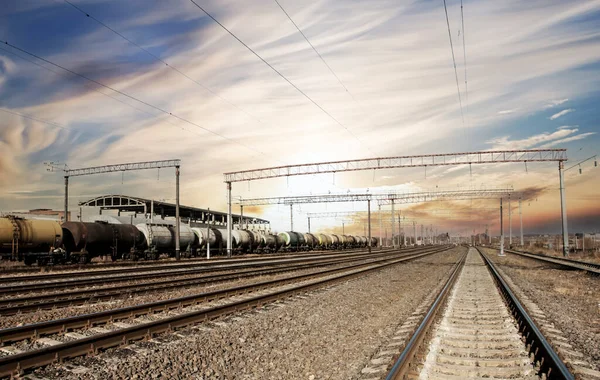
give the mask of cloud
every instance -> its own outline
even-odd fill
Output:
[[[480,148],[486,144],[509,149],[560,143],[578,138],[578,127],[564,126],[555,131],[512,141],[513,129],[502,129],[501,138],[494,138],[491,129],[507,114],[512,118],[541,106],[556,107],[575,97],[584,98],[597,89],[600,76],[580,68],[600,60],[598,31],[592,24],[576,22],[579,16],[600,10],[598,2],[547,1],[543,5],[485,0],[468,5],[471,34],[467,46],[470,61],[468,127],[462,127],[453,68],[439,7],[422,2],[356,1],[286,2],[284,6],[347,88],[347,93],[272,1],[253,4],[231,0],[206,0],[206,9],[361,139],[360,143],[188,2],[173,8],[160,2],[132,11],[119,12],[107,2],[95,1],[91,13],[202,85],[179,75],[105,29],[64,5],[46,5],[42,12],[16,12],[10,16],[17,23],[36,26],[13,38],[30,50],[220,134],[222,138],[102,88],[116,100],[89,89],[96,86],[42,69],[0,52],[0,101],[4,107],[69,127],[69,132],[3,114],[0,118],[0,187],[7,196],[0,199],[0,208],[13,206],[14,195],[7,192],[22,189],[61,191],[61,176],[38,174],[42,162],[58,158],[74,167],[178,157],[182,159],[182,203],[222,210],[225,206],[222,172],[293,163],[337,160],[371,155],[366,145],[378,156],[419,154]],[[234,186],[234,191],[252,197],[290,193],[324,192],[349,185],[376,190],[378,184],[418,181],[430,186],[461,180],[506,184],[521,176],[474,168],[472,176],[463,166],[446,171],[432,168],[396,171],[351,173],[285,180],[274,180]],[[141,196],[172,197],[172,179],[161,172],[160,184],[155,174],[130,173],[122,191],[121,178],[89,177],[73,183],[73,192],[124,192]],[[287,216],[265,207],[264,214],[285,227]],[[451,24],[460,21],[460,7],[449,7]],[[46,41],[47,31],[62,27],[59,40]],[[32,206],[62,207],[59,200],[26,204]],[[502,51],[500,57],[489,52]]]
[[[548,119],[553,120],[554,120],[559,118],[565,115],[574,111],[576,111],[573,109],[566,109],[554,114]]]
[[[541,144],[564,138],[578,132],[578,128],[573,128],[569,129],[565,128],[560,128],[551,133],[545,132],[522,139],[516,140],[511,140],[509,136],[498,137],[487,141],[486,144],[492,144],[492,150],[522,149],[526,149],[535,147]]]
[[[562,144],[573,141],[581,140],[596,134],[596,132],[586,132],[588,133],[584,133],[577,135],[557,140],[540,146],[538,147],[543,149],[548,148]]]
[[[564,99],[555,100],[551,101],[543,107],[545,109],[552,108],[565,103],[569,100],[568,98],[564,98]]]

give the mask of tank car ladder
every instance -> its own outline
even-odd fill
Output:
[[[17,223],[16,222],[15,217],[11,216],[7,216],[13,226],[13,234],[11,259],[13,260],[20,261],[21,259],[19,252],[20,229]]]

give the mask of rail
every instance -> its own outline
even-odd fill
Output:
[[[100,350],[126,344],[132,340],[148,339],[157,334],[231,314],[243,310],[252,309],[280,299],[286,298],[331,284],[347,280],[403,262],[446,250],[451,247],[445,247],[439,249],[393,260],[387,260],[380,264],[372,264],[360,265],[353,271],[337,274],[333,273],[341,270],[331,270],[329,274],[333,276],[260,295],[203,310],[189,312],[163,319],[100,334],[35,350],[0,358],[0,376],[8,376],[19,374],[26,369],[43,366],[58,361],[77,356],[96,353]],[[5,333],[11,330],[9,341],[16,339],[26,339],[37,336],[47,331],[38,329],[43,323],[3,330],[0,330],[1,341],[8,337]],[[55,326],[53,331],[63,332],[76,327],[90,327],[94,322],[90,317],[91,315],[76,317],[81,319],[78,325],[69,324],[64,320],[57,320],[63,324]],[[254,292],[260,290],[261,284],[254,284],[238,289],[244,293]],[[154,311],[149,305],[140,305],[145,307],[147,313]],[[21,330],[20,338],[17,337],[17,329]],[[234,292],[230,290],[227,296],[232,296]],[[306,280],[309,275],[304,275],[296,278],[302,277]],[[124,310],[112,310],[113,314]],[[125,313],[130,317],[136,313]],[[164,305],[159,310],[165,310]],[[57,321],[50,321],[56,324]]]
[[[555,257],[527,252],[512,250],[505,249],[505,252],[518,255],[524,257],[555,264],[572,269],[580,270],[597,275],[600,275],[600,264],[596,263],[582,261],[564,258]]]
[[[409,369],[410,364],[423,341],[440,308],[443,304],[455,282],[460,272],[464,265],[467,254],[465,253],[455,266],[450,276],[438,294],[432,305],[398,358],[395,362],[385,380],[402,379]]]
[[[476,248],[483,258],[493,277],[512,314],[519,325],[519,330],[524,337],[529,350],[534,356],[540,367],[538,372],[546,374],[546,379],[574,379],[574,377],[543,335],[511,289],[500,274],[492,261],[477,247]]]
[[[524,336],[526,345],[529,351],[534,357],[539,366],[539,374],[546,374],[546,379],[574,379],[574,377],[545,338],[539,329],[500,274],[493,263],[476,247],[487,266],[501,294],[508,306],[510,312],[518,323],[520,333]],[[406,375],[412,360],[419,349],[424,339],[455,281],[460,271],[458,265],[438,295],[425,316],[387,375],[386,380],[401,379]],[[464,263],[464,256],[460,268]]]

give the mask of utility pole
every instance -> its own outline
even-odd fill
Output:
[[[414,244],[416,247],[417,241],[417,236],[416,221],[413,221],[413,228]]]
[[[401,245],[402,233],[401,215],[401,210],[399,210],[398,213],[398,221],[399,225],[398,236],[398,247],[400,248],[402,244]]]
[[[378,205],[379,213],[379,218],[380,224],[379,228],[380,250],[384,249],[383,248],[383,236],[382,225],[383,227],[382,221],[381,204]]]
[[[207,246],[206,257],[208,261],[210,258],[210,219],[207,222],[207,230],[206,232]],[[210,208],[208,208],[207,211],[208,211],[208,215],[210,215]],[[210,216],[208,217],[210,218]]]
[[[292,233],[294,229],[293,222],[293,204],[290,204],[290,231],[292,231]]]
[[[64,176],[65,189],[64,208],[64,220],[65,222],[69,221],[68,214],[68,190],[69,180],[69,176]]]
[[[394,201],[392,198],[391,203],[391,229],[392,247],[395,248],[396,248],[394,237],[395,224],[394,215]]]
[[[504,239],[503,220],[503,200],[504,199],[500,198],[500,246],[500,251],[499,256],[504,256]]]
[[[307,217],[308,225],[308,233],[311,233],[311,227],[310,220],[310,216]]]
[[[243,210],[243,206],[244,205],[240,204],[240,215],[239,230],[240,230],[244,229],[244,225]]]
[[[180,174],[180,166],[175,166],[176,178],[176,215],[175,217],[176,221],[175,252],[176,260],[180,260],[180,202],[180,189],[179,191],[180,186],[179,182]]]
[[[562,227],[563,249],[563,256],[567,257],[569,253],[568,240],[567,214],[566,209],[566,199],[564,181],[564,162],[559,160],[559,171],[560,193],[561,209]]]
[[[366,202],[368,202],[368,248],[370,254],[372,250],[371,233],[371,201],[370,199]]]
[[[511,200],[511,196],[510,194],[508,195],[509,207],[509,248],[512,247],[512,213]]]
[[[232,186],[231,182],[226,182],[227,188],[228,209],[227,222],[227,257],[230,258],[232,254],[232,241],[233,243],[232,236],[232,207],[231,194]]]
[[[520,246],[523,247],[524,247],[523,227],[522,210],[522,201],[520,197],[519,199],[519,209],[520,227]]]

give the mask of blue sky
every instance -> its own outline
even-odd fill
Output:
[[[420,154],[474,150],[566,147],[573,162],[599,152],[600,1],[464,1],[468,96],[465,91],[460,1],[447,2],[465,121],[461,117],[444,10],[442,1],[279,1],[340,79],[343,86],[317,56],[274,1],[196,1],[331,115],[320,110],[187,0],[135,1],[72,0],[74,5],[174,67],[179,73],[61,0],[4,1],[0,14],[0,39],[141,100],[152,107],[72,75],[2,43],[0,55],[0,119],[0,211],[61,206],[61,176],[44,171],[43,161],[59,160],[75,167],[176,157],[183,159],[182,202],[200,207],[225,208],[222,172],[283,164],[401,154]],[[398,188],[415,191],[434,187],[507,186],[523,189],[537,186],[545,189],[531,210],[530,231],[558,232],[557,173],[553,165],[536,165],[525,176],[521,167],[481,168],[474,174],[464,170],[432,170],[426,178],[422,170],[397,171],[339,176],[335,182],[322,177],[268,181],[234,189],[245,198],[296,193]],[[89,177],[73,183],[73,204],[88,196],[124,192],[129,195],[159,198],[172,197],[172,177],[143,172],[97,178]],[[599,229],[598,172],[568,173],[569,207],[575,229]],[[286,212],[275,208],[260,210],[279,229],[286,228]],[[491,216],[473,210],[476,217],[463,223],[467,229]],[[362,205],[330,205],[329,209],[361,209]],[[165,115],[155,106],[193,123]],[[55,125],[20,117],[14,112],[51,123]],[[440,226],[458,224],[442,220]],[[323,228],[333,226],[324,220]]]

